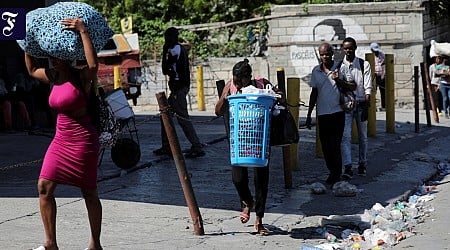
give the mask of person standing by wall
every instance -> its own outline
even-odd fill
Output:
[[[254,209],[256,213],[256,217],[254,225],[255,231],[261,235],[267,235],[271,232],[263,226],[263,222],[262,220],[264,216],[269,182],[269,167],[267,166],[254,168],[255,201],[254,200],[249,187],[249,183],[248,168],[243,166],[232,166],[232,180],[240,198],[241,207],[240,218],[241,223],[247,223],[250,218],[250,212]],[[232,71],[233,75],[233,80],[227,82],[224,88],[221,96],[215,107],[215,114],[218,116],[224,116],[225,122],[225,126],[229,126],[229,117],[227,95],[236,94],[240,92],[242,88],[252,85],[257,88],[263,88],[270,83],[267,79],[261,78],[256,78],[252,79],[252,69],[247,59],[246,59],[235,64]]]
[[[186,49],[178,42],[179,32],[177,28],[173,27],[169,27],[164,33],[165,41],[162,56],[162,68],[163,74],[169,76],[169,84],[170,94],[168,98],[168,103],[172,111],[176,114],[177,120],[185,135],[192,145],[189,151],[184,156],[188,158],[194,158],[206,155],[202,148],[203,146],[199,139],[189,116],[187,106],[187,101],[186,97],[189,91],[190,85],[190,75],[188,55]],[[162,147],[153,151],[154,154],[159,155],[172,155],[166,132],[162,120],[161,123],[161,133]]]
[[[351,142],[352,121],[355,120],[357,125],[359,142],[358,167],[358,174],[361,176],[366,176],[368,139],[367,134],[367,127],[368,111],[370,100],[370,96],[372,89],[372,81],[370,64],[366,61],[360,58],[356,57],[356,53],[357,45],[355,40],[351,36],[344,39],[342,48],[343,48],[345,55],[344,59],[340,68],[340,72],[343,75],[348,74],[356,84],[356,90],[354,91],[357,103],[355,110],[345,113],[345,124],[343,136],[342,147],[343,162],[345,169],[342,177],[345,179],[351,179],[353,175],[352,165]]]
[[[385,55],[383,51],[381,49],[378,43],[374,42],[373,41],[370,45],[371,51],[374,53],[375,57],[375,63],[374,68],[376,80],[376,85],[380,92],[381,105],[380,110],[381,111],[385,111],[385,59]]]
[[[440,77],[440,87],[439,87],[442,94],[443,100],[443,110],[445,114],[445,118],[449,119],[450,99],[450,68],[449,70],[450,61],[449,56],[443,55],[442,56],[442,62],[438,65],[436,67],[436,71],[435,75],[439,77]]]
[[[25,63],[29,74],[38,80],[52,85],[49,101],[50,106],[58,112],[56,128],[56,133],[45,155],[37,185],[38,189],[40,209],[46,238],[45,243],[34,250],[53,250],[58,249],[56,234],[56,217],[57,209],[54,192],[58,184],[64,184],[79,187],[83,195],[88,214],[90,229],[90,241],[87,249],[97,250],[102,249],[100,241],[102,214],[102,208],[97,189],[97,171],[99,151],[99,136],[89,111],[96,107],[92,107],[94,95],[91,83],[96,81],[98,67],[97,54],[93,46],[91,38],[83,21],[79,18],[62,20],[61,24],[67,29],[77,33],[80,37],[83,45],[87,66],[80,69],[72,67],[71,61],[52,57],[50,58],[53,68],[47,69],[39,66],[36,59],[25,53]]]
[[[320,64],[314,67],[312,71],[311,79],[309,84],[312,88],[310,96],[309,105],[306,121],[306,125],[310,130],[311,126],[311,113],[317,103],[317,110],[319,131],[319,135],[326,164],[330,174],[325,182],[331,185],[339,181],[342,173],[342,164],[341,145],[345,122],[345,114],[340,104],[340,92],[339,87],[351,90],[355,90],[356,86],[353,82],[347,82],[340,79],[338,70],[339,64],[333,60],[333,47],[328,43],[322,43],[319,47]]]

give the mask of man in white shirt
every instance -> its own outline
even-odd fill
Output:
[[[366,61],[360,58],[356,57],[356,53],[357,45],[355,39],[348,37],[344,39],[342,48],[345,54],[340,70],[344,76],[347,71],[351,76],[352,80],[356,83],[356,90],[354,91],[357,103],[356,108],[352,111],[346,112],[345,123],[342,145],[342,150],[343,164],[345,169],[342,178],[345,179],[351,179],[353,175],[352,167],[351,144],[351,133],[353,120],[356,121],[358,132],[359,146],[358,173],[361,177],[366,175],[368,138],[367,137],[367,127],[368,109],[370,101],[370,96],[372,89],[372,80],[370,64]]]

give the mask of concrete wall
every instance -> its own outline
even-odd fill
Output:
[[[338,52],[343,39],[347,36],[355,38],[358,44],[357,55],[364,58],[366,53],[370,53],[369,44],[374,41],[378,42],[385,53],[394,55],[395,61],[395,86],[396,106],[412,108],[414,103],[413,88],[413,67],[427,61],[429,41],[433,39],[439,42],[450,41],[450,27],[448,23],[436,25],[430,21],[427,1],[404,1],[400,2],[310,5],[306,7],[298,5],[281,5],[272,7],[272,19],[268,19],[269,29],[269,48],[267,58],[258,57],[249,58],[255,74],[265,77],[274,82],[276,81],[276,70],[280,67],[285,68],[286,78],[293,77],[301,79],[300,94],[300,100],[308,104],[310,88],[307,83],[312,69],[318,62],[315,52],[322,39],[330,41]],[[231,70],[234,64],[244,58],[212,58],[204,62],[196,62],[192,69],[192,87],[190,93],[191,110],[197,110],[197,95],[195,70],[198,65],[202,65],[204,74],[204,87],[205,101],[207,112],[213,112],[217,98],[217,94],[215,82],[222,79],[227,80],[231,79]],[[144,75],[143,95],[139,98],[139,109],[158,111],[155,94],[160,91],[166,91],[165,79],[161,72],[159,62],[145,62]],[[342,57],[340,53],[335,53],[336,57]],[[377,91],[377,103],[380,95]],[[421,100],[423,95],[420,87]]]
[[[204,101],[206,108],[206,112],[214,113],[214,107],[218,99],[218,93],[216,87],[216,81],[221,80],[227,81],[232,79],[232,68],[234,64],[245,59],[238,57],[233,58],[213,58],[207,61],[197,63],[191,67],[191,87],[188,98],[189,110],[198,110],[198,101],[196,75],[200,65],[202,67],[203,77],[203,83]],[[145,111],[158,111],[158,106],[155,94],[159,92],[165,92],[168,96],[167,79],[162,73],[160,62],[150,61],[143,61],[143,77],[142,94],[138,99],[138,105],[133,109]],[[266,78],[270,80],[272,78],[276,79],[276,70],[269,65],[267,59],[259,57],[248,58],[253,69],[254,75],[258,75]]]

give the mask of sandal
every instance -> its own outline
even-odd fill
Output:
[[[250,218],[250,213],[253,207],[253,202],[249,203],[242,201],[242,211],[240,213],[240,222],[244,224],[248,222]]]
[[[270,231],[266,228],[263,226],[263,224],[256,223],[254,226],[256,231],[259,235],[266,236],[270,234]]]

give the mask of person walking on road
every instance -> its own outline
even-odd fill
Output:
[[[385,106],[385,55],[383,51],[381,49],[378,43],[374,42],[373,41],[370,45],[371,51],[374,53],[375,57],[375,64],[374,66],[376,85],[380,92],[381,106],[379,110],[384,111],[386,107]]]
[[[250,219],[250,212],[254,209],[256,213],[256,217],[254,225],[256,232],[262,235],[267,235],[271,232],[263,226],[263,222],[262,220],[264,216],[269,182],[269,166],[254,168],[255,201],[254,200],[249,187],[249,183],[248,168],[243,166],[232,166],[232,180],[240,198],[241,207],[240,220],[243,223],[247,223]],[[252,85],[257,88],[265,88],[266,85],[271,84],[267,79],[261,78],[252,79],[252,69],[249,63],[248,58],[235,64],[232,71],[233,75],[233,80],[227,82],[219,99],[215,107],[215,112],[217,116],[224,116],[225,122],[225,126],[229,126],[228,100],[225,98],[229,95],[236,94],[240,92],[242,88]]]
[[[438,116],[442,116],[443,104],[443,100],[442,102],[443,97],[441,92],[440,89],[440,77],[436,76],[436,68],[441,62],[441,57],[437,55],[432,57],[433,62],[434,63],[429,66],[429,74],[432,90],[431,88],[433,100],[437,109]]]
[[[345,113],[345,124],[342,145],[342,152],[344,169],[343,179],[351,179],[353,175],[352,164],[351,139],[352,124],[355,119],[358,131],[359,146],[358,163],[358,175],[362,176],[366,176],[367,160],[367,150],[368,146],[367,129],[368,110],[370,101],[370,96],[372,89],[372,80],[370,63],[360,58],[356,57],[356,53],[357,45],[355,39],[348,37],[344,39],[342,48],[344,51],[345,56],[340,69],[340,75],[345,76],[347,81],[353,80],[356,84],[356,90],[354,91],[356,98],[357,104],[354,110]]]
[[[25,53],[25,62],[29,75],[44,83],[52,84],[52,89],[49,98],[49,105],[58,112],[56,128],[56,133],[45,155],[38,181],[38,186],[40,209],[45,232],[46,242],[36,250],[51,250],[58,249],[56,234],[56,219],[57,209],[54,192],[58,184],[72,185],[80,188],[85,200],[90,227],[90,241],[87,249],[94,250],[102,249],[100,241],[102,214],[102,207],[97,190],[97,167],[99,151],[99,136],[89,111],[92,103],[91,98],[94,90],[91,90],[91,83],[96,80],[98,66],[97,55],[86,27],[80,18],[62,20],[61,24],[68,30],[75,32],[80,36],[84,49],[87,65],[80,69],[71,67],[71,61],[51,57],[50,60],[54,68],[50,69],[41,68],[33,57]]]
[[[342,173],[342,164],[341,145],[345,122],[345,114],[340,103],[340,92],[339,88],[345,88],[349,90],[355,90],[356,86],[354,82],[347,82],[339,78],[339,70],[338,72],[339,63],[333,61],[333,47],[328,43],[322,43],[319,47],[320,64],[314,67],[312,71],[310,83],[309,84],[312,88],[310,95],[308,110],[306,121],[306,125],[310,130],[311,126],[311,113],[317,103],[317,108],[319,135],[326,164],[329,171],[329,175],[326,182],[331,185],[339,181]]]
[[[165,41],[162,56],[162,71],[164,75],[168,75],[169,79],[168,83],[170,91],[168,102],[170,109],[176,114],[177,120],[185,135],[192,145],[190,149],[185,155],[186,158],[194,158],[206,155],[202,148],[203,146],[199,139],[189,116],[187,106],[187,101],[186,97],[190,88],[190,75],[188,55],[186,49],[178,42],[179,32],[177,28],[173,27],[169,27],[164,33]],[[172,155],[169,143],[162,120],[161,121],[161,133],[162,147],[153,151],[154,154],[159,155]]]
[[[436,76],[440,76],[440,90],[442,94],[443,100],[443,110],[445,114],[445,118],[449,119],[450,99],[450,71],[449,67],[450,63],[450,57],[446,55],[442,55],[442,62],[438,65],[436,67]]]

